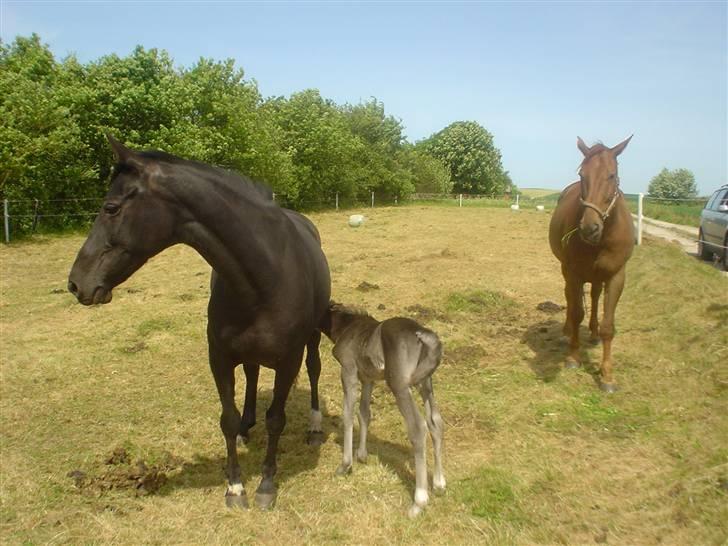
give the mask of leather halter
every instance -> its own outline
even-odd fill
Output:
[[[606,210],[602,211],[599,207],[592,203],[585,200],[580,195],[580,202],[582,206],[587,207],[592,209],[599,214],[603,222],[605,222],[614,206],[618,197],[622,193],[619,187],[619,181],[617,180],[615,191],[609,204]],[[582,191],[583,189],[583,181],[580,180],[580,184],[582,185]]]

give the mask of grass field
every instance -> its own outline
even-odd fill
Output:
[[[82,308],[65,290],[68,272],[83,236],[46,237],[1,248],[0,541],[4,544],[594,544],[724,544],[728,537],[728,286],[717,270],[682,253],[677,247],[649,240],[635,251],[617,316],[614,352],[619,393],[602,395],[587,371],[562,370],[565,348],[559,340],[564,311],[549,314],[536,308],[541,302],[565,303],[559,268],[547,245],[548,215],[529,210],[414,205],[361,211],[369,218],[360,229],[346,226],[347,212],[314,214],[331,267],[335,299],[367,308],[377,317],[413,316],[441,334],[446,357],[434,377],[435,393],[446,423],[444,454],[448,491],[432,499],[424,515],[413,521],[406,517],[414,486],[411,450],[392,396],[380,385],[374,391],[368,465],[356,464],[350,477],[334,478],[341,452],[341,386],[328,341],[322,344],[323,371],[321,390],[327,441],[320,449],[304,445],[309,389],[303,373],[288,402],[288,424],[280,445],[277,506],[268,513],[224,509],[224,442],[218,426],[219,402],[206,362],[205,317],[210,267],[189,248],[177,246],[162,253],[114,292],[114,302],[104,307]],[[239,448],[248,495],[257,487],[265,445],[264,426],[256,426],[249,446]],[[272,375],[264,369],[259,386],[259,421],[271,397]],[[598,364],[600,347],[584,347],[587,368]],[[364,281],[379,288],[357,289]]]

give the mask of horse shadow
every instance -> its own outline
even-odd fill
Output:
[[[569,347],[568,340],[562,333],[563,323],[553,319],[543,320],[533,324],[528,327],[522,337],[522,341],[528,345],[534,353],[534,357],[528,361],[529,367],[538,379],[548,383],[554,381],[562,371]],[[593,377],[595,382],[599,385],[599,369],[591,359],[588,353],[581,350],[581,369]],[[582,324],[580,331],[580,340],[582,340],[582,349],[587,345],[590,334],[589,330]]]
[[[321,445],[309,445],[306,441],[309,426],[310,390],[293,388],[286,403],[287,424],[280,438],[275,481],[279,487],[299,474],[317,468],[321,452]],[[222,495],[227,478],[225,473],[226,461],[225,440],[219,428],[219,456],[212,457],[195,454],[192,459],[182,462],[179,472],[172,472],[160,494],[168,494],[177,489],[210,489],[219,488]],[[250,431],[250,440],[244,446],[238,445],[238,458],[244,484],[251,478],[256,483],[260,479],[267,446],[267,435],[265,423],[265,410],[269,407],[273,397],[273,389],[262,389],[258,391],[257,403],[257,423]],[[324,436],[322,444],[328,441],[333,431],[331,426],[325,426],[329,420],[325,400],[320,399],[320,407],[324,420]]]

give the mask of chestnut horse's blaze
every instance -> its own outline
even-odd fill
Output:
[[[612,371],[611,346],[615,331],[614,326],[615,310],[625,283],[625,266],[632,253],[635,241],[633,222],[619,185],[617,158],[630,141],[631,136],[611,149],[598,142],[590,148],[579,137],[576,144],[584,156],[579,172],[580,180],[569,185],[562,193],[550,222],[549,241],[553,253],[560,261],[565,284],[567,315],[563,333],[570,338],[570,352],[566,362],[567,367],[579,367],[579,327],[584,317],[583,288],[585,282],[591,283],[591,313],[589,325],[592,341],[601,338],[603,349],[599,383],[602,390],[613,393],[617,388]],[[598,302],[603,288],[605,292],[603,318],[600,326],[598,320]]]

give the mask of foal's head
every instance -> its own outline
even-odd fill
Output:
[[[110,302],[113,288],[128,278],[150,258],[175,242],[176,213],[157,182],[161,176],[161,166],[146,154],[133,151],[125,147],[111,136],[107,135],[117,162],[112,177],[111,186],[87,239],[78,254],[69,276],[68,288],[82,304],[87,305]]]
[[[354,307],[349,307],[330,300],[329,306],[321,322],[320,327],[321,331],[328,337],[335,342],[341,332],[355,320],[362,317],[369,317],[368,313],[361,309]]]
[[[626,147],[632,137],[631,136],[613,148],[598,143],[589,148],[579,136],[576,144],[585,157],[579,170],[581,189],[581,203],[584,208],[579,224],[580,236],[586,242],[597,246],[601,240],[605,222],[609,217],[619,195],[619,183],[617,157]]]

